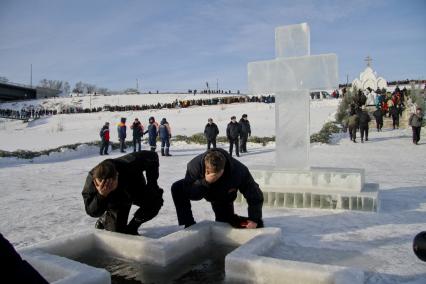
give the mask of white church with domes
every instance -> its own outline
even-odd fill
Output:
[[[376,72],[371,68],[371,62],[372,60],[370,56],[369,56],[364,60],[367,61],[367,65],[366,69],[362,72],[360,74],[359,78],[354,79],[352,83],[352,88],[355,88],[359,90],[367,90],[365,89],[370,88],[373,90],[385,88],[387,88],[387,82],[384,78],[380,77],[378,77]]]

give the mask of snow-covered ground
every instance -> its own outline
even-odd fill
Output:
[[[344,135],[337,135],[331,145],[311,144],[311,166],[366,168],[366,181],[380,183],[382,208],[379,213],[304,209],[278,209],[264,208],[264,217],[266,226],[282,228],[284,242],[271,255],[277,258],[286,258],[328,264],[355,266],[367,270],[366,283],[426,283],[426,264],[417,259],[412,251],[412,240],[418,232],[426,230],[426,182],[425,167],[426,155],[424,138],[418,146],[412,145],[410,130],[385,130],[380,134],[371,129],[370,140],[366,143],[353,143]],[[84,230],[94,225],[95,219],[85,214],[81,192],[87,172],[104,158],[97,155],[98,148],[83,146],[77,151],[69,151],[35,159],[31,161],[8,158],[0,159],[0,182],[1,186],[0,211],[0,232],[18,248],[62,235]],[[149,115],[168,118],[176,134],[189,134],[201,132],[208,117],[213,117],[219,124],[222,134],[230,116],[248,113],[253,129],[253,135],[268,136],[273,135],[274,115],[273,106],[253,103],[218,106],[192,108],[179,110],[161,110],[154,113],[103,113],[59,116],[40,121],[35,125],[27,127],[21,122],[3,122],[0,126],[0,150],[25,149],[42,149],[70,143],[97,140],[98,129],[105,120],[116,121],[122,116],[127,116],[131,121],[137,114],[144,122]],[[175,211],[170,192],[171,183],[184,176],[186,163],[204,150],[204,146],[181,143],[172,144],[172,157],[160,157],[160,186],[165,189],[163,208],[155,219],[142,227],[147,228],[159,227],[159,230],[177,230]],[[274,157],[274,144],[264,147],[253,144],[248,146],[249,152],[239,159],[249,167],[260,164],[272,164]],[[318,130],[336,109],[336,100],[312,102],[311,111],[312,129]],[[205,201],[193,202],[194,217],[198,220],[213,220],[213,214],[209,204]],[[49,131],[62,116],[63,132]],[[237,206],[237,213],[246,214],[245,206]],[[111,158],[118,157],[120,153],[112,152]],[[220,143],[220,147],[228,146]]]
[[[208,118],[212,117],[219,128],[221,137],[226,135],[226,126],[230,121],[230,117],[234,115],[239,119],[246,112],[252,127],[252,136],[273,136],[275,131],[275,109],[274,104],[256,103],[236,103],[221,105],[170,109],[118,112],[106,112],[75,114],[62,114],[36,120],[26,123],[20,121],[0,120],[0,149],[10,151],[19,149],[28,150],[40,150],[54,148],[59,146],[81,142],[99,141],[99,131],[106,121],[110,122],[111,138],[114,143],[118,141],[116,126],[122,117],[126,117],[129,127],[135,118],[139,118],[146,128],[149,116],[154,116],[158,122],[164,117],[168,120],[172,129],[172,135],[190,135],[203,132]],[[325,120],[333,119],[339,100],[332,99],[311,102],[311,133],[318,132],[321,128]],[[131,132],[128,127],[128,136],[131,140]],[[135,96],[122,96],[130,99]]]

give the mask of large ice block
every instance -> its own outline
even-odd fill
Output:
[[[309,27],[306,22],[301,24],[292,25],[277,27],[275,30],[275,44],[276,58],[285,57],[293,57],[306,56],[310,55],[310,31]]]
[[[309,139],[309,90],[300,90],[298,91],[288,91],[276,93],[275,109],[276,129],[276,168],[289,168],[304,169],[308,168],[310,140]]]
[[[248,72],[249,94],[256,94],[275,93],[290,90],[333,89],[338,86],[338,71],[337,56],[334,54],[325,54],[323,55],[306,56],[289,58],[281,58],[272,60],[252,62],[248,63]]]

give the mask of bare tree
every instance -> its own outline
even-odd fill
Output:
[[[74,93],[78,93],[80,94],[84,92],[85,83],[84,83],[80,81],[76,83],[74,88],[73,91]]]
[[[106,88],[100,87],[102,88],[97,88],[97,93],[105,95],[110,91]]]
[[[39,82],[38,86],[40,87],[53,89],[58,90],[62,90],[63,88],[64,83],[66,83],[66,82],[59,80],[53,80],[43,79]]]

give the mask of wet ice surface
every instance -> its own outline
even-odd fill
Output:
[[[176,263],[172,264],[165,268],[146,264],[138,263],[123,259],[103,255],[102,252],[94,251],[90,254],[79,257],[74,260],[96,267],[108,270],[111,274],[111,282],[114,284],[153,283],[161,284],[184,283],[202,283],[206,284],[221,283],[225,283],[225,274],[224,270],[225,266],[224,260],[226,255],[236,248],[232,246],[214,245],[214,244],[207,248],[203,248]]]

